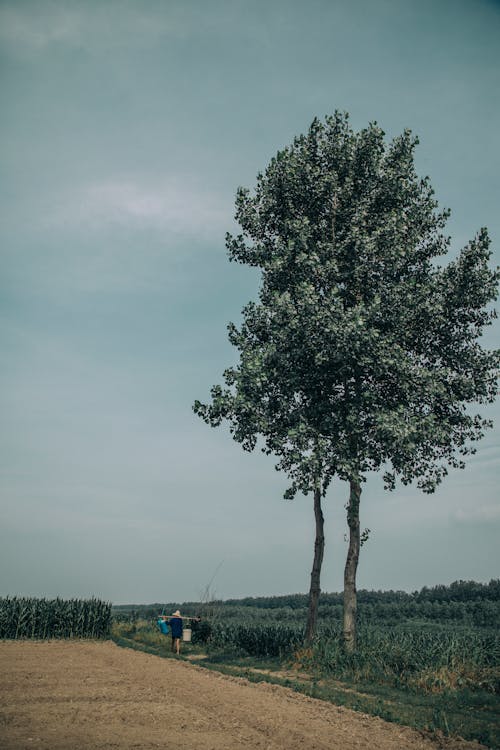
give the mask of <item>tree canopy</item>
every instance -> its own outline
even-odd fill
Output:
[[[468,413],[466,403],[491,401],[495,397],[497,353],[482,350],[476,339],[494,314],[485,307],[495,296],[498,274],[488,268],[489,242],[486,229],[482,229],[457,258],[442,269],[432,261],[447,252],[449,240],[442,232],[449,212],[438,211],[428,179],[417,179],[412,156],[417,141],[408,130],[385,148],[383,131],[374,124],[357,134],[350,129],[347,116],[338,113],[323,124],[315,119],[308,133],[277,154],[264,174],[259,174],[254,196],[244,188],[238,189],[236,217],[245,234],[226,237],[230,258],[263,269],[259,303],[251,302],[244,308],[242,326],[229,325],[229,340],[240,352],[240,363],[223,374],[227,388],[214,387],[211,406],[196,405],[196,410],[213,424],[229,418],[234,438],[248,450],[254,449],[258,436],[264,436],[266,451],[280,456],[280,466],[293,478],[292,491],[313,489],[314,463],[311,457],[319,447],[324,475],[344,478],[392,464],[384,478],[392,488],[397,474],[405,483],[417,477],[422,490],[432,490],[446,472],[446,464],[462,466],[459,456],[471,451],[468,442],[480,438],[488,422]]]

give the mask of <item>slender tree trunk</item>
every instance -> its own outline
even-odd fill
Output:
[[[349,545],[344,574],[344,601],[343,634],[345,646],[348,652],[353,652],[356,647],[356,619],[357,605],[356,576],[358,564],[360,547],[360,531],[359,510],[361,487],[358,479],[350,479],[350,495],[347,510],[347,518],[349,529]]]
[[[325,538],[324,537],[324,518],[321,506],[321,486],[319,483],[314,490],[314,508],[316,527],[316,533],[314,551],[314,556],[309,594],[308,615],[305,633],[305,644],[310,645],[315,637],[317,625],[318,611],[320,592],[320,575],[323,558]]]

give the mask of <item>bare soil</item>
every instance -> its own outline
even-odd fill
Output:
[[[477,743],[443,740],[443,744],[416,731],[296,693],[287,688],[263,683],[252,684],[243,679],[221,675],[187,662],[161,658],[121,648],[110,642],[68,641],[32,642],[5,642],[0,642],[0,749],[21,750],[36,748],[47,750],[107,750],[112,748],[149,750],[153,748],[184,750],[238,750],[243,747],[264,750],[432,750],[444,746],[449,750],[479,750]]]

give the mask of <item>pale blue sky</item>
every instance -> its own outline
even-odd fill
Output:
[[[0,594],[101,596],[115,602],[195,599],[221,564],[213,586],[220,597],[307,591],[313,550],[312,499],[301,497],[290,503],[281,499],[287,480],[274,471],[272,459],[243,452],[224,430],[211,430],[190,411],[194,398],[204,399],[234,355],[226,339],[226,325],[256,293],[258,278],[253,271],[227,262],[224,233],[232,229],[236,186],[250,186],[275,152],[308,127],[313,117],[347,109],[356,130],[376,119],[390,138],[409,126],[420,138],[416,164],[421,175],[429,174],[441,206],[453,209],[448,227],[454,252],[486,224],[499,256],[500,3],[484,0],[275,0],[55,1],[0,0],[0,503]],[[412,589],[462,578],[486,581],[499,575],[498,422],[464,472],[454,472],[432,497],[408,487],[384,494],[380,478],[369,479],[362,497],[362,525],[373,530],[359,564],[359,587]],[[334,483],[325,502],[327,544],[322,581],[324,591],[342,589],[346,486]],[[498,325],[486,335],[490,347],[498,340]],[[499,416],[499,405],[483,410],[484,415]]]

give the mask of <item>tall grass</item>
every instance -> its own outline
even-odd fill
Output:
[[[0,639],[18,639],[27,638],[38,639],[61,638],[109,638],[111,622],[111,604],[95,598],[87,600],[76,599],[66,600],[59,598],[54,599],[13,597],[0,598]]]
[[[420,688],[426,692],[460,688],[485,689],[491,692],[500,692],[500,636],[493,632],[483,632],[473,629],[460,632],[437,630],[433,631],[369,626],[359,628],[358,647],[351,655],[344,650],[340,628],[327,628],[309,652],[298,652],[298,659],[324,673],[359,680],[375,681]]]
[[[199,635],[194,631],[194,642],[206,642],[209,651],[224,650],[257,657],[277,657],[294,659],[296,664],[322,674],[343,679],[384,683],[393,685],[415,687],[427,693],[459,688],[484,689],[494,693],[500,692],[500,636],[492,631],[483,631],[472,628],[457,633],[451,630],[417,630],[366,625],[359,628],[356,653],[349,654],[344,649],[341,626],[324,626],[311,649],[303,649],[303,628],[284,625],[264,624],[221,625],[211,629],[206,623]]]
[[[205,638],[212,649],[225,649],[230,648],[256,657],[281,657],[289,655],[298,648],[303,639],[303,633],[302,628],[295,628],[282,625],[269,624],[256,626],[250,625],[221,625],[213,629],[210,633],[206,633]]]

